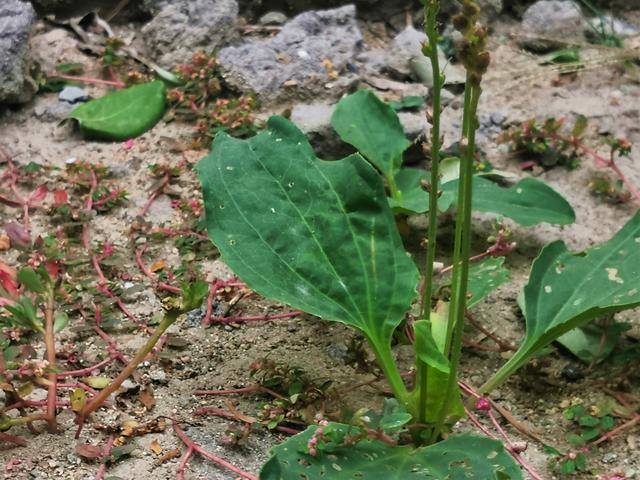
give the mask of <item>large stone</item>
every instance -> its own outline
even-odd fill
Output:
[[[218,53],[218,59],[227,82],[240,90],[254,92],[264,101],[272,102],[293,96],[301,98],[316,96],[328,93],[336,96],[342,93],[344,89],[356,76],[351,70],[354,60],[361,48],[362,36],[356,21],[356,10],[352,4],[331,10],[304,12],[286,23],[277,35],[267,40],[253,40],[241,45],[224,48]]]
[[[34,9],[29,3],[25,3],[18,0],[1,0],[0,5],[0,103],[24,103],[30,100],[38,89],[34,81],[28,74],[29,64],[27,56],[28,50],[28,42],[31,30],[36,17]]]
[[[225,44],[235,36],[238,7],[236,0],[173,0],[158,3],[158,13],[142,30],[143,35],[146,45],[156,61],[163,67],[171,68],[178,64],[187,63],[195,51],[200,50],[211,52]]]
[[[537,51],[547,51],[566,46],[566,42],[583,40],[586,21],[577,3],[570,0],[540,0],[527,8],[523,15],[522,28],[519,33],[521,44],[525,47]]]

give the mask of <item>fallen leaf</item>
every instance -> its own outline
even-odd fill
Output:
[[[149,385],[143,390],[138,394],[138,399],[143,406],[147,408],[147,410],[151,410],[155,407],[156,403],[153,391],[153,388]]]
[[[163,451],[163,448],[155,438],[150,444],[150,448],[152,452],[156,455],[160,455]]]
[[[80,388],[76,388],[70,395],[70,401],[72,409],[76,413],[81,411],[84,407],[86,402],[86,392]]]
[[[11,244],[17,248],[21,249],[25,249],[31,247],[31,239],[28,231],[21,225],[15,222],[10,222],[5,225],[5,230],[6,234],[10,237]]]
[[[166,428],[166,423],[164,419],[156,419],[141,425],[137,422],[133,421],[124,422],[121,432],[122,435],[128,437],[139,436],[144,435],[150,433],[156,433],[163,432]]]
[[[109,377],[99,376],[92,376],[83,378],[84,383],[95,389],[103,389],[111,383],[111,379]]]
[[[11,246],[11,242],[10,237],[6,234],[0,234],[0,251],[4,251],[9,250]]]
[[[163,269],[166,265],[166,262],[163,260],[159,260],[151,265],[150,270],[152,272],[156,272]]]
[[[81,457],[85,459],[95,459],[103,457],[103,451],[101,447],[95,445],[89,444],[78,444],[75,449],[76,453]]]
[[[163,455],[157,459],[156,464],[160,465],[168,461],[181,456],[181,451],[178,449],[174,449],[168,451]]]

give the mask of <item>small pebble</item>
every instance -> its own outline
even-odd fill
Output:
[[[89,99],[89,95],[81,88],[74,86],[67,86],[60,91],[58,97],[60,101],[72,104],[78,103],[85,102]]]

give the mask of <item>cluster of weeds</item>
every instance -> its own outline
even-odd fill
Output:
[[[260,405],[259,419],[266,424],[269,429],[273,429],[283,423],[304,424],[312,423],[318,411],[317,402],[325,398],[328,390],[332,383],[330,380],[319,383],[308,375],[303,369],[266,358],[262,358],[253,362],[250,367],[251,376],[256,380],[258,384],[274,392],[277,396],[271,401]]]
[[[552,456],[551,467],[558,473],[567,475],[589,471],[588,460],[589,446],[596,440],[614,428],[616,423],[610,408],[593,406],[589,409],[582,404],[576,404],[565,409],[563,414],[570,430],[565,437],[566,442],[575,450],[565,454],[552,447],[546,446],[545,450]]]
[[[214,57],[203,52],[198,52],[193,55],[190,63],[178,66],[176,70],[178,77],[182,84],[168,91],[167,96],[171,109],[169,115],[185,121],[196,122],[196,131],[192,145],[197,148],[203,148],[209,146],[214,136],[220,131],[224,131],[235,136],[246,137],[256,133],[254,112],[258,106],[257,100],[251,95],[234,95],[226,86],[220,72],[218,62]]]
[[[576,169],[580,164],[581,152],[579,148],[580,140],[586,129],[586,118],[581,116],[569,131],[565,126],[565,120],[552,117],[541,120],[531,119],[504,132],[500,137],[500,142],[511,144],[511,149],[518,154],[520,159],[528,165],[537,165],[545,169],[549,169],[558,166],[564,166],[570,169]]]

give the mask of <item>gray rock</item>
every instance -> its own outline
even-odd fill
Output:
[[[362,36],[357,24],[354,5],[349,5],[330,10],[305,12],[295,17],[284,25],[281,31],[271,39],[250,41],[242,45],[223,48],[218,55],[218,60],[228,83],[241,90],[254,92],[264,101],[275,102],[292,96],[304,98],[330,93],[334,96],[341,94],[346,87],[357,76],[349,70],[361,47]]]
[[[34,109],[34,115],[40,120],[44,122],[59,122],[67,118],[68,114],[76,107],[71,103],[55,101],[54,103],[48,102],[38,102]]]
[[[519,33],[521,45],[535,51],[546,51],[565,46],[567,42],[584,40],[584,29],[587,24],[578,4],[570,0],[539,0],[528,8],[523,14],[522,29]]]
[[[595,34],[594,30],[600,31],[604,28],[604,33],[608,35],[614,35],[621,38],[628,38],[640,34],[640,29],[634,25],[614,17],[609,14],[605,14],[602,19],[598,18],[589,20],[588,24],[586,27],[585,32],[588,36],[592,36]]]
[[[288,17],[284,14],[280,12],[274,11],[270,11],[272,12],[268,12],[261,16],[258,22],[261,25],[282,25],[287,21]]]
[[[175,0],[173,1],[160,3],[157,15],[142,29],[143,37],[147,46],[154,58],[161,66],[169,68],[182,63],[186,63],[197,50],[213,51],[233,39],[236,33],[235,27],[238,13],[238,5],[236,0]]]
[[[0,103],[24,103],[29,101],[34,95],[37,90],[36,82],[28,74],[28,41],[32,27],[36,17],[34,9],[29,3],[25,3],[18,0],[1,0],[0,5]]]
[[[72,104],[78,103],[85,102],[89,99],[89,96],[84,89],[74,86],[65,86],[59,93],[58,97],[60,101]]]
[[[433,83],[430,61],[422,54],[422,44],[427,41],[425,33],[417,30],[413,26],[408,26],[393,39],[392,44],[391,54],[387,56],[388,62],[387,67],[390,72],[399,77],[409,77],[419,80],[428,87],[432,87]],[[464,83],[466,77],[459,67],[448,62],[443,52],[439,48],[439,62],[445,73],[445,84],[451,84]]]

